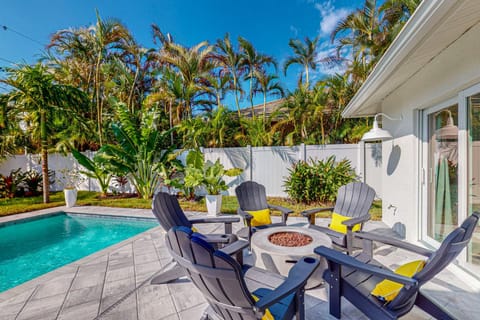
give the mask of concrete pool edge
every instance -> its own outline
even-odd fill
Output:
[[[64,206],[47,209],[3,217],[0,217],[0,225],[4,223],[11,224],[20,223],[20,222],[44,218],[54,215],[63,213],[102,216],[107,216],[121,218],[134,218],[145,220],[145,219],[154,220],[150,209],[134,209],[116,208],[91,206],[67,208]],[[133,241],[143,237],[150,232],[159,232],[164,233],[163,229],[159,226],[153,228],[129,238],[70,263],[23,283],[17,286],[0,293],[0,302],[7,300],[21,293],[34,288],[40,284],[48,281],[60,275],[70,273],[80,265],[84,265],[89,264],[108,253],[117,250]],[[14,216],[16,219],[10,219]],[[3,219],[8,217],[9,219]]]

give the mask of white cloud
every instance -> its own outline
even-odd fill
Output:
[[[329,57],[336,57],[337,53],[335,45],[331,44],[330,42],[324,41],[319,46],[317,50],[317,55],[316,59],[317,63],[317,69],[315,72],[319,78],[324,75],[333,75],[337,73],[343,74],[346,70],[346,63],[342,63],[334,64],[336,63],[327,64],[324,60]],[[344,54],[341,56],[345,56]]]
[[[331,1],[327,1],[320,3],[315,3],[315,8],[319,11],[320,15],[320,34],[323,36],[329,36],[330,34],[335,28],[340,20],[346,17],[351,11],[346,8],[335,8]]]
[[[290,32],[294,35],[292,36],[297,37],[299,32],[299,29],[292,25],[290,25]]]

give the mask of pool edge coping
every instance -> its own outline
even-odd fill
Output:
[[[14,297],[19,294],[36,288],[38,286],[60,275],[72,272],[72,268],[77,268],[81,265],[89,264],[93,260],[97,259],[101,256],[118,249],[144,236],[150,232],[164,232],[160,225],[157,226],[96,252],[46,273],[5,291],[0,293],[0,303]],[[13,224],[18,223],[32,219],[41,219],[63,212],[69,214],[78,214],[104,216],[109,216],[121,218],[129,217],[132,218],[144,218],[152,219],[145,216],[124,215],[120,215],[108,212],[103,213],[93,212],[89,209],[98,209],[101,211],[105,210],[118,211],[118,209],[140,212],[145,211],[150,213],[151,209],[133,209],[102,207],[93,207],[89,206],[82,207],[68,208],[61,206],[15,215],[13,216],[21,216],[16,219],[7,219],[10,221],[3,221],[0,217],[0,225],[4,223],[9,223]],[[32,290],[31,295],[34,293]]]

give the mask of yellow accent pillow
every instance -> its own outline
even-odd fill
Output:
[[[353,219],[350,217],[341,215],[334,212],[333,214],[332,212],[332,219],[329,228],[335,231],[346,234],[347,232],[347,226],[342,224],[342,222],[348,220]],[[360,230],[361,226],[361,224],[357,224],[353,226],[352,231],[355,232]]]
[[[385,279],[377,284],[375,288],[370,293],[378,298],[383,301],[392,301],[398,294],[404,285],[387,279]],[[412,277],[418,272],[422,270],[426,262],[423,260],[417,260],[402,265],[395,270],[395,273],[408,277]]]
[[[265,312],[262,318],[260,319],[265,320],[274,320],[274,318],[272,314],[271,313],[268,308],[265,311]],[[253,298],[255,302],[259,300],[260,299],[256,296],[252,294],[252,298]]]
[[[252,220],[251,221],[251,226],[259,226],[269,224],[273,223],[272,222],[270,214],[270,209],[266,209],[255,211],[247,211],[249,214],[253,216]]]
[[[191,228],[192,232],[197,233],[199,232],[197,228],[192,226]]]

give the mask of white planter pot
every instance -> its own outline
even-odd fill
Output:
[[[222,196],[223,195],[206,195],[205,198],[207,207],[208,215],[214,216],[219,214],[221,212]]]
[[[64,189],[64,193],[66,205],[67,208],[71,208],[71,207],[75,206],[75,205],[77,198],[77,190],[75,189]]]

